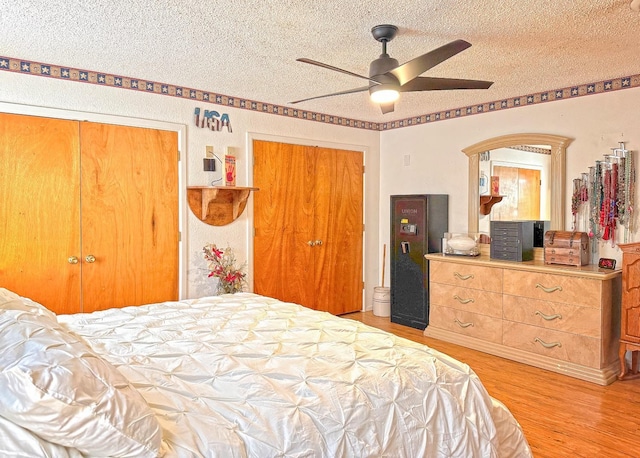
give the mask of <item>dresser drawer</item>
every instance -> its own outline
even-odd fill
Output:
[[[503,322],[503,345],[556,359],[594,368],[600,368],[600,339],[566,333],[508,321]]]
[[[482,290],[498,292],[502,292],[502,269],[482,266],[435,261],[431,260],[429,264],[429,273],[430,281],[440,283]]]
[[[517,296],[505,295],[503,299],[503,318],[507,320],[565,332],[597,338],[601,338],[600,310],[596,308],[578,306]]]
[[[597,308],[600,308],[602,282],[596,279],[550,274],[504,269],[504,293],[510,295],[521,296],[539,299]]]
[[[519,251],[519,247],[517,243],[494,243],[492,240],[492,248],[494,253],[507,252],[514,253],[518,253]]]
[[[494,250],[491,254],[492,259],[504,260],[509,261],[519,261],[520,255],[519,250],[506,250],[500,251]]]
[[[518,248],[520,244],[520,240],[517,236],[513,236],[509,237],[506,236],[502,237],[495,237],[491,239],[491,243],[495,248],[497,247],[501,248],[505,247]]]
[[[490,227],[492,232],[491,235],[492,239],[497,236],[499,237],[506,236],[512,236],[517,237],[521,232],[521,224],[519,223],[493,221]]]
[[[460,287],[432,282],[430,292],[430,304],[435,304],[465,311],[473,312],[498,318],[502,318],[502,294],[499,293]]]
[[[435,327],[471,337],[500,344],[502,340],[502,325],[503,321],[501,319],[447,307],[443,307],[433,303],[430,308],[430,321],[428,327]]]

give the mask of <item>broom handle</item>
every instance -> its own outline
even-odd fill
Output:
[[[383,247],[383,253],[382,272],[382,281],[381,286],[384,287],[385,270],[386,260],[386,244],[384,244]]]

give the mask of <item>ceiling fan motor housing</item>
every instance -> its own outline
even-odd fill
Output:
[[[399,65],[397,60],[388,56],[388,54],[382,54],[379,58],[371,62],[370,66],[369,77],[374,80],[379,82],[381,84],[370,83],[369,90],[370,95],[380,91],[394,91],[397,93],[400,89],[400,84],[396,77],[388,72]]]
[[[370,65],[369,77],[381,83],[390,83],[394,82],[398,85],[398,80],[392,75],[387,73],[400,65],[397,59],[389,57],[389,54],[382,54],[380,57],[372,61]]]

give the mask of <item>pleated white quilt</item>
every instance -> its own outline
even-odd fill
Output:
[[[491,398],[471,368],[430,348],[353,321],[248,293],[181,301],[58,317],[59,322],[88,342],[95,351],[118,368],[144,397],[162,425],[165,457],[248,457],[489,457],[530,456],[530,449],[516,420],[501,403]]]
[[[474,372],[466,365],[432,349],[357,322],[249,293],[107,310],[89,314],[59,315],[58,322],[119,370],[148,403],[162,427],[162,455],[169,457],[493,457],[523,457],[532,456],[519,424],[501,403],[490,397]],[[68,456],[76,456],[71,448]]]

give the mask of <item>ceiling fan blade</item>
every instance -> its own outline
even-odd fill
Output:
[[[403,85],[430,69],[460,52],[470,47],[470,43],[460,39],[449,43],[427,53],[413,59],[389,71],[393,75],[397,78],[401,85]]]
[[[380,84],[379,82],[368,77],[361,75],[333,66],[320,62],[305,58],[298,58],[297,61],[314,65],[331,70],[346,74],[352,76],[367,80],[375,84]]]
[[[487,89],[494,83],[489,81],[460,79],[424,77],[420,77],[412,80],[400,87],[400,92],[423,91],[444,90],[467,89]]]
[[[394,111],[394,104],[392,101],[391,103],[381,104],[380,103],[380,107],[383,115],[384,114],[389,113]]]
[[[310,100],[321,98],[347,94],[360,92],[367,91],[369,90],[369,86],[365,86],[361,87],[338,92],[307,98],[295,101],[289,103],[294,104]]]

